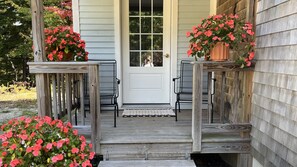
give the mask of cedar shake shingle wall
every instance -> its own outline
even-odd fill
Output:
[[[255,69],[253,82],[254,86],[252,104],[252,115],[251,122],[253,127],[251,132],[252,140],[252,156],[264,166],[273,166],[278,167],[297,166],[297,0],[259,0],[256,20],[257,48],[256,55],[257,63]]]

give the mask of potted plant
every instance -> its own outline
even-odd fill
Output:
[[[74,32],[72,28],[68,26],[61,26],[57,27],[45,29],[45,49],[48,61],[87,61],[88,59],[88,53],[85,49],[85,41],[80,38],[80,34]]]
[[[219,14],[220,15],[215,15],[202,20],[201,24],[193,27],[191,32],[187,32],[187,37],[190,38],[190,43],[188,53],[187,51],[188,56],[194,56],[196,59],[205,56],[205,60],[214,60],[209,56],[220,55],[213,52],[218,50],[229,54],[229,49],[234,50],[236,54],[236,61],[242,68],[251,66],[251,62],[254,57],[254,48],[255,44],[254,39],[254,33],[252,29],[252,24],[242,21],[237,15],[233,15]],[[223,61],[229,58],[222,57],[217,61]]]
[[[87,145],[85,137],[77,135],[77,130],[73,130],[71,123],[64,123],[60,120],[53,120],[49,117],[39,117],[21,117],[17,119],[13,119],[2,125],[1,129],[4,133],[0,135],[0,167],[4,167],[8,166],[15,167],[15,166],[30,167],[36,166],[43,167],[58,167],[63,166],[76,167],[80,166],[85,167],[92,167],[90,160],[94,158],[94,152],[91,151],[91,144]]]

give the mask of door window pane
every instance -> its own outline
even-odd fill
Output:
[[[141,38],[141,50],[151,50],[152,48],[151,42],[152,40],[152,36],[150,35],[142,35]]]
[[[129,24],[130,33],[139,33],[139,28],[140,30],[139,23],[139,17],[130,17]]]
[[[141,65],[144,67],[154,67],[153,62],[153,60],[151,52],[142,52],[141,55],[141,63],[142,61]]]
[[[151,0],[141,0],[141,15],[144,16],[150,16],[151,14]]]
[[[153,49],[156,50],[162,50],[163,48],[163,35],[154,35],[153,38]]]
[[[140,57],[139,52],[130,52],[130,66],[135,67],[141,66],[140,65]]]
[[[153,32],[156,33],[162,33],[163,31],[163,18],[161,17],[154,17],[153,20]]]
[[[130,17],[132,15],[139,15],[139,0],[130,0],[129,3],[129,13]]]
[[[163,65],[163,52],[154,52],[153,55],[153,61],[154,67],[162,67]]]
[[[130,50],[140,50],[140,44],[139,40],[140,36],[138,35],[130,35]]]
[[[151,33],[151,17],[142,17],[141,20],[141,33]]]
[[[153,15],[156,16],[163,16],[163,0],[153,0]]]

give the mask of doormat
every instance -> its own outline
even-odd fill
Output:
[[[175,113],[174,112],[172,109],[124,109],[122,116],[125,117],[175,117]]]

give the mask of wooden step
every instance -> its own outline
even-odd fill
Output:
[[[128,161],[101,161],[99,165],[99,167],[158,167],[194,167],[196,166],[194,162],[191,160],[140,160],[134,161],[130,160]]]
[[[114,160],[159,160],[161,159],[166,160],[170,160],[174,159],[183,160],[188,158],[192,152],[192,144],[191,142],[187,142],[175,143],[170,142],[164,143],[166,142],[162,142],[158,143],[120,143],[116,144],[112,143],[101,143],[101,152],[103,155],[105,159]]]

